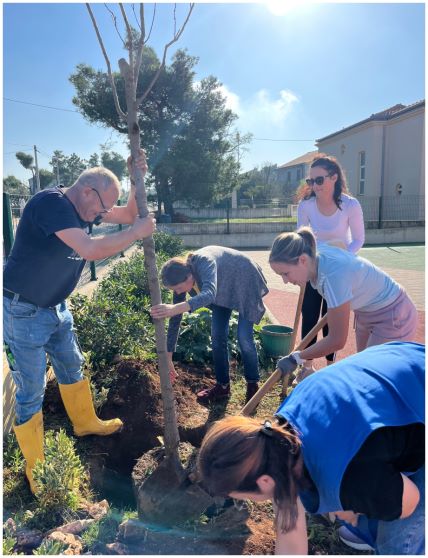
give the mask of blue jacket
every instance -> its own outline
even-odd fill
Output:
[[[369,435],[376,429],[387,426],[403,426],[411,423],[424,422],[425,398],[424,388],[425,368],[425,346],[407,342],[392,342],[366,349],[308,377],[295,388],[292,393],[281,405],[276,414],[290,422],[300,435],[304,462],[319,493],[319,507],[315,510],[310,508],[309,494],[301,493],[302,503],[311,513],[322,513],[343,510],[340,500],[340,488],[342,479],[348,465]]]

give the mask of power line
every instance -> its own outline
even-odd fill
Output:
[[[54,110],[63,111],[67,112],[78,113],[78,111],[77,110],[67,109],[49,106],[33,103],[14,99],[3,97],[4,100],[12,102],[34,106]]]
[[[6,142],[6,145],[8,145],[22,146],[33,147],[29,144],[24,144],[14,143]]]
[[[251,138],[258,141],[265,141],[284,142],[315,142],[315,140],[313,139],[281,139],[263,138]]]

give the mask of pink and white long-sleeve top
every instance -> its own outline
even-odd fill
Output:
[[[361,206],[358,200],[343,193],[341,197],[342,200],[341,209],[337,208],[336,212],[330,216],[326,216],[321,213],[318,208],[315,197],[300,202],[298,206],[297,219],[297,227],[306,226],[310,226],[316,237],[318,243],[331,242],[339,242],[344,243],[349,252],[356,253],[363,245],[365,240],[365,236],[363,214]]]

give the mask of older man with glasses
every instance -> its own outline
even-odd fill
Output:
[[[83,172],[70,188],[55,187],[38,192],[26,205],[19,223],[13,248],[4,270],[3,295],[4,339],[10,370],[16,386],[16,419],[14,430],[20,447],[27,462],[26,473],[33,493],[35,489],[32,470],[37,460],[43,460],[43,428],[42,405],[46,382],[46,353],[52,363],[64,404],[78,437],[91,434],[108,435],[118,431],[122,426],[120,419],[101,421],[95,414],[89,383],[83,376],[81,368],[83,360],[73,328],[73,319],[65,301],[75,288],[86,262],[105,258],[123,250],[135,241],[151,235],[156,225],[152,214],[141,220],[137,215],[135,190],[132,186],[127,205],[122,207],[116,206],[120,191],[120,184],[116,176],[106,168],[96,167]],[[113,234],[92,238],[87,233],[88,225],[102,222],[133,225],[126,230]],[[144,175],[148,168],[143,150],[135,163]]]

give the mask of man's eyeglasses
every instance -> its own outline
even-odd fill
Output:
[[[111,212],[112,211],[112,207],[111,209],[107,209],[105,206],[99,193],[95,188],[91,188],[91,190],[95,192],[97,195],[99,199],[102,209],[103,210],[98,213],[102,214],[106,214]]]
[[[325,178],[332,176],[329,174],[324,176],[319,176],[313,179],[312,178],[308,178],[306,179],[306,183],[307,185],[312,187],[314,184],[319,185],[323,185]]]

